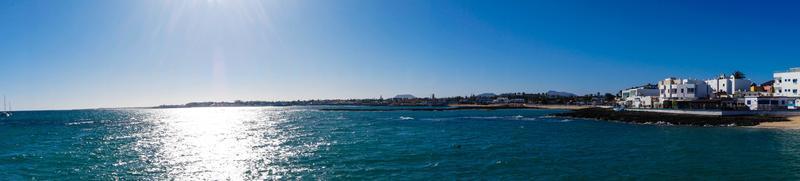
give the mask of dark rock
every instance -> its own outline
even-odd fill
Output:
[[[600,108],[586,108],[563,113],[554,114],[554,116],[561,117],[566,117],[603,120],[636,123],[656,124],[654,123],[680,125],[705,126],[755,126],[762,122],[771,122],[790,121],[784,117],[753,115],[755,116],[712,116],[700,115],[678,114],[647,112],[627,111],[616,112],[610,109]]]

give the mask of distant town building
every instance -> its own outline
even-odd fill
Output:
[[[754,83],[752,83],[749,87],[749,92],[762,92],[763,90],[760,86]]]
[[[416,97],[410,94],[398,94],[400,95],[396,95],[393,99],[415,99]]]
[[[773,92],[775,96],[796,97],[800,97],[800,95],[797,90],[800,89],[800,85],[797,80],[800,79],[800,68],[792,68],[788,71],[784,72],[777,72],[773,74],[774,80],[773,89],[774,87],[774,92]]]
[[[717,97],[732,97],[736,94],[741,92],[745,92],[749,90],[750,86],[753,82],[749,80],[745,79],[738,79],[733,75],[727,76],[721,75],[714,79],[705,80],[705,83],[709,86],[711,91],[710,94],[712,98]]]
[[[572,93],[564,92],[553,91],[551,90],[546,93],[546,95],[549,97],[575,97],[578,96]]]
[[[513,98],[515,99],[511,99],[510,98],[509,103],[520,103],[520,104],[528,102],[524,99],[520,98]]]
[[[744,104],[751,110],[778,110],[795,109],[795,103],[798,101],[797,98],[787,97],[782,97],[760,96],[748,96],[744,98]]]
[[[774,89],[773,87],[775,80],[771,80],[764,83],[760,84],[760,87],[761,91],[772,94],[773,92],[774,94]]]
[[[508,103],[511,101],[506,97],[498,97],[498,98],[492,101],[492,103],[497,104]]]
[[[493,93],[484,93],[477,95],[477,97],[476,102],[480,104],[490,104],[494,102],[495,97],[497,97],[497,95]]]
[[[682,79],[671,77],[658,82],[659,96],[659,101],[674,100],[693,100],[704,99],[709,97],[710,90],[710,86],[705,82],[700,80],[690,79]]]
[[[620,100],[621,100],[620,104],[626,107],[633,108],[652,108],[654,104],[652,103],[658,102],[659,94],[659,90],[657,85],[647,84],[647,85],[635,87],[623,90],[621,90],[620,95]]]

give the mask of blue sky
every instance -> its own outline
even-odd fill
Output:
[[[37,0],[0,0],[0,93],[7,95],[16,109],[61,109],[179,104],[192,101],[255,100],[283,100],[333,98],[367,98],[407,93],[423,96],[435,93],[439,96],[469,95],[485,92],[539,92],[557,90],[577,93],[614,92],[621,88],[657,81],[666,77],[707,78],[739,69],[758,82],[770,79],[772,72],[800,65],[800,4],[792,1],[654,1],[642,0],[620,1],[492,1],[438,0],[373,1],[357,0],[315,1],[136,0],[83,0],[67,1]]]

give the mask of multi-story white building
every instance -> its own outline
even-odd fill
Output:
[[[695,100],[709,98],[710,86],[705,82],[700,80],[692,79],[680,79],[672,77],[663,80],[658,82],[659,96],[660,101],[673,100]]]
[[[653,108],[654,104],[653,103],[658,101],[659,93],[658,86],[650,84],[641,86],[626,89],[621,91],[621,100],[622,100],[621,104],[626,107],[633,108]]]
[[[724,75],[720,75],[719,78],[706,80],[705,82],[710,88],[709,96],[713,97],[716,95],[727,97],[731,97],[735,94],[743,92],[747,92],[749,90],[750,86],[753,82],[749,80],[745,79],[737,79],[732,75],[728,77]]]
[[[784,72],[778,72],[774,73],[773,94],[774,96],[795,97],[800,97],[800,92],[797,91],[800,89],[800,84],[797,79],[800,79],[800,68],[792,68],[788,71]]]

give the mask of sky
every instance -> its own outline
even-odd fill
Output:
[[[704,79],[739,70],[756,82],[770,80],[773,72],[800,66],[800,3],[796,1],[662,1],[640,0],[581,1],[531,1],[413,0],[391,1],[347,0],[263,0],[81,0],[65,1],[43,0],[0,0],[0,93],[6,95],[15,110],[28,110],[150,106],[198,101],[279,100],[392,97],[397,94],[459,96],[483,93],[565,91],[579,94],[610,92],[671,77]]]

